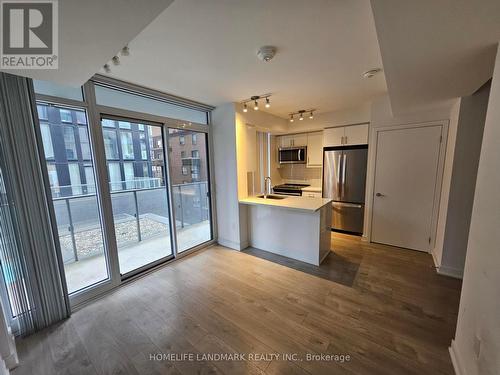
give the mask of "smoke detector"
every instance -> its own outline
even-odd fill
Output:
[[[383,70],[379,68],[375,68],[367,71],[362,74],[362,77],[365,78],[371,78],[382,71]]]
[[[273,46],[263,46],[257,51],[257,55],[259,59],[266,62],[270,61],[275,55],[277,50],[277,48]]]

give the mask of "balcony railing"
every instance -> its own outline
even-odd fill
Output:
[[[143,180],[124,181],[123,185],[135,187],[130,189],[112,191],[111,195],[116,237],[119,248],[169,233],[169,213],[165,186],[142,188],[137,187],[160,183]],[[92,193],[53,198],[63,258],[65,263],[77,261],[84,258],[103,253],[103,244],[97,199],[94,187],[82,185],[77,187],[76,191],[92,191]],[[176,221],[176,228],[182,228],[209,220],[208,182],[197,182],[187,184],[173,185],[173,202],[175,207]],[[75,186],[71,186],[73,192]]]

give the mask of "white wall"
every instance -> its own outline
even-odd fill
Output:
[[[454,159],[451,181],[447,216],[439,272],[462,278],[464,268],[468,238],[480,153],[489,96],[490,86],[489,82],[479,89],[475,94],[461,99]]]
[[[450,351],[458,374],[467,375],[492,375],[500,374],[500,229],[500,170],[499,166],[500,156],[500,49],[497,54],[486,119],[480,158],[471,222],[456,334]]]
[[[216,108],[212,113],[213,139],[214,146],[213,151],[215,183],[216,204],[217,214],[217,238],[219,243],[225,246],[237,249],[245,248],[246,240],[245,234],[240,231],[240,209],[238,201],[238,185],[236,143],[235,109],[233,103],[228,103]]]
[[[371,229],[371,222],[373,199],[373,186],[375,174],[375,149],[373,145],[375,134],[375,129],[388,126],[395,126],[445,120],[449,122],[447,148],[445,158],[440,204],[435,242],[435,247],[433,253],[438,249],[442,248],[448,201],[449,189],[453,164],[453,158],[458,118],[459,100],[454,101],[453,106],[425,112],[414,112],[401,115],[393,115],[390,103],[389,97],[386,95],[373,100],[371,108],[370,137],[369,142],[372,146],[369,149],[367,173],[367,189],[365,203],[365,219],[363,235],[365,239],[369,240]]]

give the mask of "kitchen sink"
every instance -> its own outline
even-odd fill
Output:
[[[278,200],[284,199],[287,197],[276,195],[268,195],[266,196],[262,195],[258,195],[257,198],[267,199],[271,199]]]

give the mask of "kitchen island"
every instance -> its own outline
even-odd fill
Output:
[[[331,236],[331,200],[322,198],[299,197],[289,196],[271,196],[271,200],[256,196],[240,199],[240,204],[248,205],[248,232],[250,246],[293,259],[315,265],[319,265],[330,252]]]

